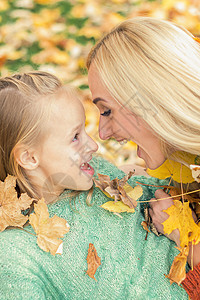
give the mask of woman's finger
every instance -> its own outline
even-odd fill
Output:
[[[165,200],[172,199],[169,194],[165,193],[162,189],[159,189],[155,191],[155,197],[158,199],[163,199],[164,197]]]

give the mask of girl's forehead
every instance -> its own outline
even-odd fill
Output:
[[[65,93],[60,93],[55,100],[52,106],[52,112],[51,114],[53,119],[57,121],[64,118],[64,119],[74,123],[74,120],[76,123],[76,120],[80,120],[80,118],[85,118],[85,114],[84,110],[83,105],[79,99],[76,94],[63,92]]]

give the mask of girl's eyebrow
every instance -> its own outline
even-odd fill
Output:
[[[70,133],[72,134],[73,133],[79,129],[82,125],[82,123],[78,125],[71,129]]]
[[[77,125],[71,129],[70,134],[74,133],[76,131],[81,127],[82,127],[83,123],[82,121],[81,123]],[[86,118],[85,116],[84,120],[84,124],[85,124]]]
[[[105,99],[98,97],[94,99],[93,102],[95,104],[96,104],[100,101],[107,102]]]

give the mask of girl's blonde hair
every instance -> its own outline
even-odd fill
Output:
[[[141,116],[157,134],[163,142],[165,152],[169,153],[171,149],[179,149],[194,154],[200,154],[200,49],[199,45],[188,31],[167,21],[146,17],[137,17],[125,21],[115,28],[97,43],[91,51],[88,57],[87,64],[88,70],[93,63],[99,73],[105,85],[115,100],[124,105],[135,114]]]
[[[62,85],[58,78],[48,73],[39,71],[22,74],[17,74],[11,77],[0,78],[0,180],[4,180],[8,174],[13,175],[17,177],[17,182],[21,190],[29,193],[33,197],[37,198],[37,194],[33,187],[26,176],[25,172],[21,166],[16,161],[14,157],[14,150],[17,145],[22,144],[29,146],[39,143],[45,132],[45,128],[43,125],[48,116],[49,111],[48,106],[48,97],[56,92]]]

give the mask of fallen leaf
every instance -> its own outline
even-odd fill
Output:
[[[192,195],[186,193],[182,194],[180,189],[176,187],[172,186],[164,186],[163,185],[164,191],[169,190],[169,195],[175,200],[179,200],[184,199],[184,201],[189,201],[191,203],[199,203],[200,201],[200,199],[199,198],[195,198],[191,196]]]
[[[43,198],[39,200],[37,204],[34,204],[34,209],[35,213],[33,213],[29,216],[29,220],[31,225],[35,231],[37,235],[37,243],[39,247],[43,250],[47,252],[49,252],[53,255],[57,254],[55,253],[61,254],[58,250],[60,246],[63,242],[60,238],[64,237],[64,235],[68,232],[70,228],[65,219],[59,217],[55,215],[51,218],[49,218],[49,215],[48,208]]]
[[[189,246],[187,246],[183,248],[184,249],[176,247],[180,252],[175,258],[173,262],[168,275],[164,275],[169,279],[170,279],[170,284],[172,284],[174,282],[180,285],[182,281],[186,278],[186,273],[185,269],[187,261],[187,257],[189,252]]]
[[[146,171],[150,176],[155,177],[160,179],[173,178],[173,180],[177,182],[188,183],[194,182],[194,178],[192,176],[191,169],[190,171],[189,165],[195,163],[196,156],[191,154],[186,154],[182,152],[176,152],[176,156],[187,163],[188,167],[176,161],[169,159],[166,160],[161,166],[154,170],[148,169]]]
[[[192,211],[189,206],[189,202],[183,202],[183,203],[177,200],[174,200],[174,205],[170,206],[167,210],[162,210],[167,213],[169,216],[167,220],[166,220],[162,223],[164,227],[164,233],[166,234],[170,234],[173,230],[178,229],[180,233],[180,244],[181,248],[187,247],[190,241],[194,244],[198,244],[200,241],[200,227],[195,223],[193,218],[192,215]]]
[[[137,205],[137,201],[143,194],[143,190],[141,186],[139,185],[138,185],[133,188],[127,183],[123,186],[124,190],[129,198],[131,198],[131,202],[132,202],[134,207],[138,206]],[[123,200],[122,198],[122,201],[126,204]]]
[[[142,221],[141,224],[143,227],[143,229],[147,231],[148,232],[150,232],[149,228],[148,230],[148,225],[146,221]]]
[[[133,188],[127,183],[127,181],[133,174],[133,172],[130,172],[129,175],[124,176],[120,181],[117,177],[116,179],[110,180],[110,177],[107,175],[98,174],[98,179],[99,180],[95,179],[94,180],[96,187],[100,188],[103,193],[108,197],[113,199],[116,201],[121,200],[124,204],[129,206],[129,208],[133,208],[137,206],[137,202],[136,200],[142,196],[143,192],[141,185],[140,187],[139,185]]]
[[[101,265],[101,260],[99,256],[98,257],[97,252],[93,244],[91,243],[89,243],[89,246],[87,258],[88,270],[86,272],[87,275],[93,279],[96,280],[94,276],[98,267]]]
[[[9,175],[8,175],[5,180],[4,182],[0,181],[0,231],[2,231],[9,226],[18,227],[23,227],[23,225],[27,222],[28,218],[28,217],[22,214],[21,211],[26,209],[29,208],[34,199],[30,198],[26,193],[21,194],[21,195],[18,199],[17,193],[15,188],[16,186],[16,177]]]
[[[130,213],[134,213],[135,211],[135,209],[133,208],[131,208],[123,203],[122,201],[116,201],[118,202],[113,201],[109,201],[100,206],[106,210],[110,211],[111,212],[120,213],[125,212]]]
[[[200,183],[200,166],[198,165],[190,165],[190,169],[192,170],[192,176],[195,180],[196,181],[199,183]]]

